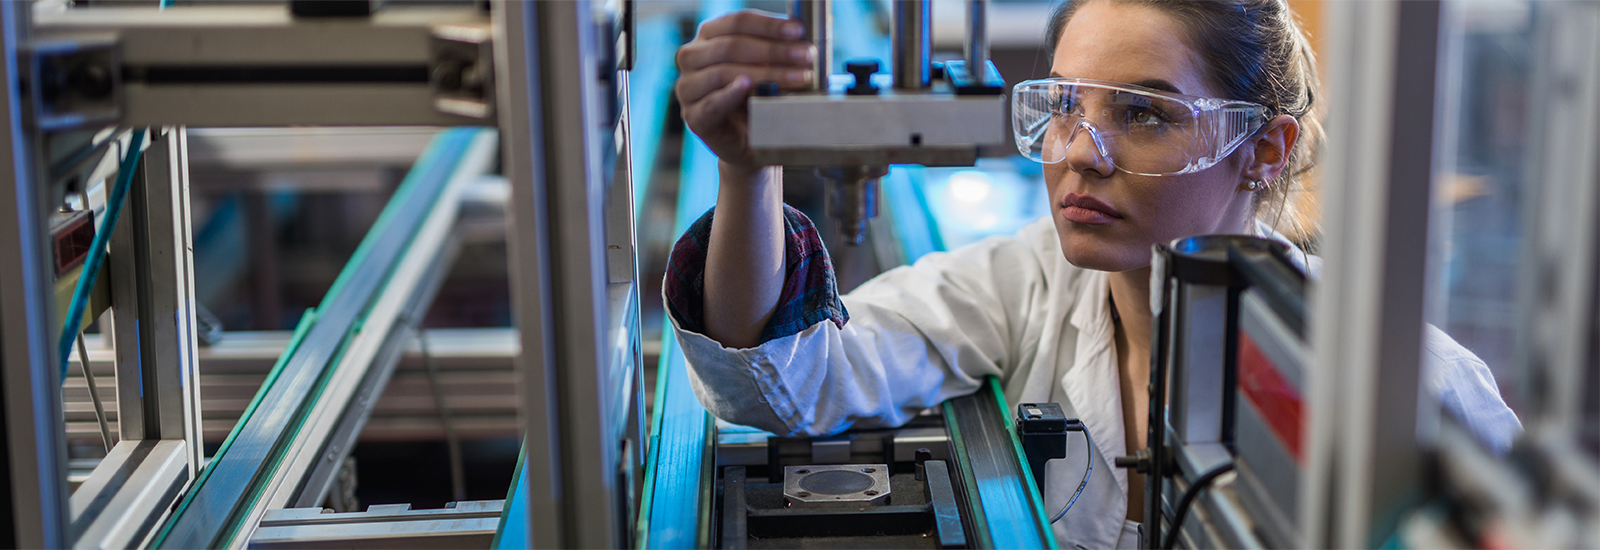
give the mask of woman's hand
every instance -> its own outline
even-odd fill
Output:
[[[815,46],[800,40],[804,31],[799,23],[757,11],[745,10],[718,17],[702,24],[695,39],[677,50],[676,61],[681,76],[674,87],[686,125],[729,167],[752,175],[759,168],[749,151],[746,99],[757,82],[772,81],[787,89],[803,88],[813,81],[812,61],[816,55]]]

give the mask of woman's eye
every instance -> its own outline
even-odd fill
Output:
[[[1159,113],[1149,109],[1135,109],[1130,111],[1128,120],[1131,124],[1150,127],[1161,125],[1167,122],[1165,118]]]
[[[1077,107],[1070,96],[1053,96],[1050,100],[1050,106],[1053,115],[1060,116],[1069,114]]]

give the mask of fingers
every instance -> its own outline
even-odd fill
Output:
[[[699,29],[698,39],[737,34],[758,36],[772,40],[797,40],[803,36],[803,27],[798,23],[779,16],[751,10],[741,10],[705,22]]]
[[[700,101],[695,103],[693,108],[684,114],[685,118],[690,124],[691,128],[699,127],[703,123],[727,120],[742,105],[749,91],[753,86],[753,81],[746,76],[741,75],[736,77],[727,85],[708,94]]]
[[[757,65],[785,65],[803,68],[808,67],[816,55],[816,48],[809,43],[790,41],[777,41],[745,35],[730,35],[693,41],[677,51],[677,65],[681,73],[687,73],[720,63],[731,63]]]
[[[675,86],[675,91],[681,104],[688,105],[699,101],[709,94],[725,87],[740,77],[748,78],[751,83],[769,81],[778,82],[783,88],[798,88],[808,85],[814,77],[813,71],[806,69],[725,63],[682,75]]]

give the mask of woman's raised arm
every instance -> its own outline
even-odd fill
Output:
[[[781,168],[757,166],[749,152],[746,99],[757,82],[774,81],[787,88],[805,87],[815,76],[810,68],[816,50],[811,44],[799,40],[803,30],[798,23],[757,11],[740,11],[705,22],[694,40],[679,49],[676,59],[681,75],[674,88],[686,123],[719,158],[719,191],[705,264],[704,322],[707,335],[727,347],[742,348],[757,346],[760,333],[775,310],[785,278],[785,258]]]

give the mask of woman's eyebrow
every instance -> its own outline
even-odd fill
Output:
[[[1185,94],[1177,86],[1163,79],[1149,79],[1131,83],[1130,84],[1137,86],[1175,93],[1176,94]],[[1052,70],[1049,74],[1049,78],[1066,78],[1059,73]]]
[[[1137,86],[1165,91],[1177,94],[1183,94],[1183,92],[1170,82],[1160,79],[1148,79],[1139,82],[1131,83]]]

